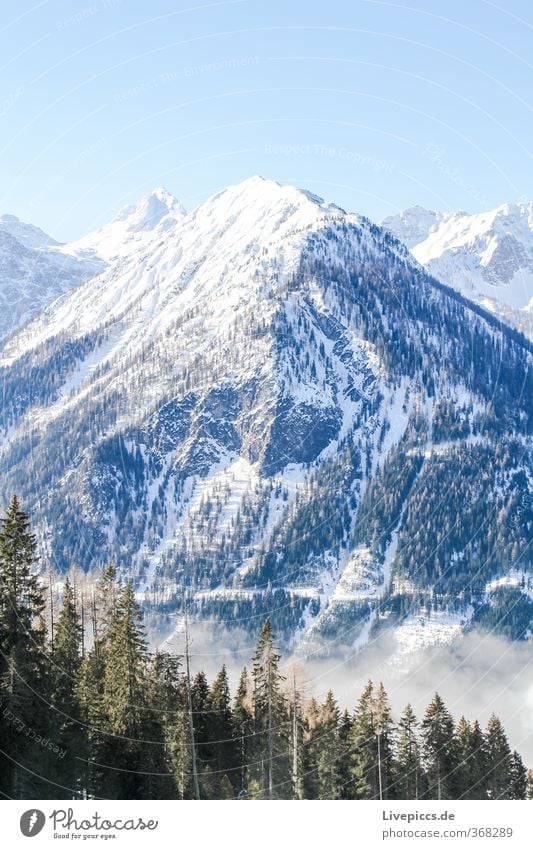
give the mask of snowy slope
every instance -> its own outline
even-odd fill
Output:
[[[417,260],[427,268],[435,277],[491,311],[529,335],[533,335],[533,202],[516,204],[504,204],[489,212],[473,215],[462,212],[444,214],[416,207],[385,219],[382,224],[407,245]]]
[[[102,272],[114,261],[148,245],[152,239],[158,239],[183,216],[184,211],[178,201],[163,188],[157,188],[140,199],[137,204],[123,208],[109,224],[73,243],[61,244],[34,225],[21,221],[15,216],[7,214],[0,216],[0,303],[2,307],[0,321],[0,339],[12,332],[58,298],[84,281]]]
[[[74,253],[81,253],[90,240],[100,254],[115,251],[115,261],[101,274],[38,318],[6,348],[10,359],[59,333],[71,330],[78,336],[129,312],[135,319],[129,318],[113,352],[114,357],[120,359],[122,350],[134,340],[137,347],[163,331],[188,309],[208,308],[213,332],[224,334],[238,307],[250,307],[250,298],[267,285],[270,290],[280,290],[297,268],[307,233],[328,221],[351,222],[356,225],[364,220],[299,189],[280,186],[275,182],[253,177],[214,196],[188,215],[175,219],[164,216],[147,238],[145,230],[129,229],[129,216],[121,216],[101,231],[67,247]],[[127,251],[120,247],[122,231],[132,234]],[[204,332],[200,344],[211,345],[210,332]]]
[[[3,227],[8,216],[4,216],[4,220],[0,224],[0,338],[4,337],[22,324],[58,297],[89,277],[97,270],[93,264],[86,263],[75,257],[62,253],[51,239],[41,239],[30,226],[17,221],[14,227],[12,220],[7,220],[8,227]],[[25,241],[20,241],[13,233]]]
[[[154,238],[158,238],[184,216],[185,211],[180,202],[163,187],[158,187],[142,197],[137,203],[123,207],[112,221],[90,234],[62,247],[63,251],[75,256],[108,262],[127,255],[146,245]]]
[[[427,541],[424,559],[413,523],[427,499],[440,490],[431,476],[447,475],[443,492],[456,496],[457,469],[475,449],[480,456],[466,481],[490,494],[498,522],[509,511],[509,530],[498,550],[521,552],[522,518],[523,432],[530,425],[524,379],[529,354],[516,339],[437,287],[399,241],[376,225],[300,189],[255,177],[219,192],[188,214],[159,190],[122,214],[96,235],[68,247],[69,257],[85,255],[106,263],[100,273],[55,301],[0,347],[0,367],[6,401],[2,411],[0,456],[7,488],[21,492],[37,524],[41,548],[61,569],[73,561],[89,569],[111,561],[137,582],[139,597],[167,611],[179,608],[183,585],[190,587],[198,615],[255,625],[268,609],[285,640],[313,648],[325,639],[360,647],[378,626],[431,604],[453,620],[465,618],[441,583],[451,572],[466,611],[467,573],[456,576],[457,565],[470,556],[467,542],[457,537]],[[514,410],[505,437],[512,443],[506,453],[492,423],[501,410]],[[444,514],[476,501],[470,490],[457,497]],[[503,573],[499,560],[483,576],[484,584]],[[480,362],[472,362],[471,334],[474,330]],[[415,541],[416,557],[404,557],[410,541]],[[427,577],[414,571],[427,562]]]
[[[21,221],[17,216],[8,214],[0,215],[0,231],[7,233],[27,248],[40,248],[54,246],[60,244],[38,227],[34,225]]]
[[[419,205],[404,210],[395,216],[391,216],[382,221],[382,226],[389,230],[411,250],[427,239],[430,233],[436,232],[442,223],[449,218],[448,214],[426,209]],[[462,215],[467,213],[458,213]]]

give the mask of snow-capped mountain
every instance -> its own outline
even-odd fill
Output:
[[[307,192],[256,177],[218,193],[189,214],[162,213],[152,233],[94,277],[49,306],[0,347],[0,364],[4,398],[0,455],[6,495],[16,489],[33,515],[44,556],[63,569],[73,562],[88,569],[114,560],[123,574],[135,579],[141,596],[164,616],[179,610],[187,586],[195,614],[254,629],[267,610],[285,640],[309,652],[321,645],[359,646],[390,623],[400,635],[430,618],[440,639],[455,635],[470,622],[488,622],[505,575],[529,568],[527,541],[531,531],[529,435],[531,431],[531,351],[525,339],[429,276],[392,234]],[[520,628],[533,607],[526,592],[506,587],[520,603]]]
[[[93,264],[82,261],[77,257],[64,254],[54,241],[36,228],[19,221],[11,216],[4,216],[0,224],[0,339],[15,330],[58,297],[91,276],[98,270]]]
[[[146,194],[135,204],[128,205],[122,208],[111,222],[82,238],[64,246],[63,250],[73,255],[108,262],[126,256],[139,248],[145,247],[153,239],[159,237],[176,224],[185,214],[185,210],[179,201],[163,187],[159,187]]]
[[[185,214],[178,201],[163,188],[158,188],[141,198],[137,204],[124,207],[110,223],[81,239],[69,244],[60,244],[37,227],[8,214],[0,216],[0,303],[2,307],[0,318],[0,338],[4,338],[58,298],[84,281],[100,273],[114,261],[148,245],[152,239],[159,238]]]
[[[389,230],[411,250],[428,238],[429,234],[435,232],[443,221],[447,218],[447,214],[432,210],[417,205],[404,210],[398,214],[384,219],[381,226]]]
[[[0,215],[0,231],[6,233],[15,239],[25,247],[30,249],[39,248],[48,248],[51,246],[57,246],[60,244],[37,226],[21,221],[17,216],[9,214]]]
[[[408,246],[417,260],[435,277],[491,311],[530,336],[533,335],[533,202],[516,204],[504,204],[489,212],[473,215],[464,212],[440,213],[417,206],[384,220],[381,225],[389,230]]]

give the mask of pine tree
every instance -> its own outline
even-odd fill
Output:
[[[376,732],[374,722],[373,695],[373,683],[369,680],[359,699],[355,713],[349,739],[349,743],[351,751],[354,797],[362,799],[379,799],[379,788]]]
[[[477,720],[471,725],[462,716],[456,727],[456,751],[457,755],[456,788],[457,799],[483,799],[487,797],[487,789],[486,785],[487,769],[485,753],[485,743],[483,734]]]
[[[105,771],[100,764],[105,763],[108,737],[103,730],[106,726],[106,721],[103,694],[105,666],[103,657],[94,644],[90,651],[86,653],[81,663],[77,695],[80,707],[81,720],[87,737],[87,754],[82,766],[81,774],[82,796],[90,798],[103,795],[105,783]]]
[[[88,618],[92,643],[90,650],[85,652],[81,665],[77,692],[82,720],[86,730],[88,753],[83,768],[82,782],[84,795],[90,797],[105,795],[107,785],[111,781],[110,792],[113,792],[113,773],[106,766],[114,751],[113,736],[109,728],[109,719],[107,715],[104,697],[104,688],[106,669],[106,653],[111,629],[116,623],[119,588],[116,577],[116,568],[110,564],[104,570],[96,585],[91,598]]]
[[[398,737],[394,762],[393,773],[392,796],[398,799],[416,800],[422,796],[425,790],[424,775],[421,764],[421,756],[418,738],[418,723],[411,705],[408,704],[399,720],[398,727]]]
[[[306,799],[316,799],[320,797],[318,770],[319,747],[320,735],[320,707],[316,699],[313,696],[309,701],[306,707],[305,719],[306,729],[306,735],[304,751],[304,794]]]
[[[353,789],[352,764],[351,763],[350,740],[353,723],[352,718],[346,709],[340,719],[338,736],[339,742],[339,753],[338,770],[339,778],[340,798],[345,799],[349,799],[354,798]]]
[[[511,752],[505,732],[499,719],[493,713],[488,723],[485,735],[485,746],[487,790],[490,799],[506,799],[510,798],[512,778],[511,763],[512,765]]]
[[[268,799],[290,797],[292,788],[288,736],[288,717],[281,689],[283,678],[279,672],[279,664],[280,656],[274,646],[274,639],[270,622],[267,618],[262,628],[253,660],[252,676],[253,680],[253,700],[255,733],[254,760],[259,762],[259,771],[255,770],[262,797]]]
[[[422,724],[423,755],[428,783],[426,797],[433,799],[455,799],[456,785],[456,771],[457,761],[454,732],[454,724],[451,716],[440,696],[436,693],[425,714]]]
[[[122,589],[118,598],[116,616],[109,629],[104,686],[104,695],[106,702],[106,710],[114,733],[135,735],[142,726],[145,695],[145,670],[148,654],[142,614],[136,601],[133,585],[128,583]]]
[[[214,790],[211,773],[213,768],[212,763],[213,756],[211,751],[209,727],[210,718],[209,707],[209,687],[205,673],[200,670],[195,676],[191,685],[191,702],[195,747],[197,754],[197,764],[201,798],[210,798]]]
[[[305,731],[305,724],[302,707],[301,697],[296,685],[296,674],[293,669],[289,711],[290,729],[290,736],[292,792],[292,799],[304,799],[304,781],[303,777],[306,759],[303,748],[303,742]]]
[[[117,611],[117,605],[121,590],[117,580],[116,567],[110,563],[103,571],[101,576],[97,583],[93,599],[92,621],[93,629],[93,639],[97,650],[104,650],[107,636],[116,619]]]
[[[326,698],[319,712],[318,721],[315,727],[314,756],[316,764],[316,780],[318,799],[337,799],[341,797],[341,776],[339,770],[341,755],[339,735],[340,712],[332,692],[328,691]]]
[[[236,759],[238,768],[235,775],[239,777],[234,789],[244,797],[248,791],[248,766],[253,752],[253,716],[250,702],[248,673],[245,666],[241,673],[233,705],[233,720],[234,726]]]
[[[110,622],[106,639],[103,690],[103,705],[105,713],[105,761],[106,773],[105,778],[106,796],[113,798],[144,798],[146,794],[146,779],[143,766],[146,756],[146,747],[143,743],[148,703],[146,666],[147,662],[147,645],[144,630],[142,613],[136,601],[133,586],[127,583],[119,592],[114,619]]]
[[[176,764],[174,760],[171,744],[173,740],[173,723],[178,707],[179,659],[157,650],[151,658],[147,671],[146,692],[147,698],[142,727],[143,748],[144,752],[143,770],[145,774],[145,798],[169,799],[176,798],[179,794],[176,778]]]
[[[516,800],[523,800],[527,798],[528,788],[528,774],[521,757],[515,749],[511,755],[509,794],[509,798]]]
[[[227,791],[227,782],[225,778],[237,787],[239,783],[239,766],[238,749],[235,745],[235,737],[233,719],[231,707],[231,697],[226,666],[223,665],[210,687],[207,700],[208,716],[208,738],[210,762],[213,772],[213,798],[222,798],[221,793]]]
[[[52,666],[53,689],[51,702],[53,723],[57,731],[57,742],[62,752],[59,772],[62,785],[68,789],[65,794],[58,794],[58,798],[72,798],[83,794],[80,765],[87,759],[87,741],[79,698],[82,634],[80,618],[77,609],[75,594],[67,575],[65,580],[62,607],[56,625],[53,645]]]
[[[392,717],[387,695],[381,681],[372,703],[373,722],[376,739],[377,761],[378,796],[380,800],[389,798],[389,786],[391,782],[392,764]]]
[[[18,499],[14,496],[1,523],[0,536],[0,712],[2,719],[0,730],[0,749],[4,752],[0,774],[0,792],[7,797],[20,798],[54,797],[58,790],[50,783],[49,776],[53,771],[54,764],[47,749],[34,740],[47,738],[50,728],[47,706],[49,695],[49,680],[47,659],[45,655],[45,633],[42,616],[45,605],[43,591],[34,572],[36,561],[36,542],[31,530],[28,516],[21,510]]]
[[[527,773],[527,786],[526,797],[529,801],[533,799],[533,769],[529,769]]]
[[[157,651],[151,661],[148,679],[149,696],[152,709],[153,722],[157,721],[158,729],[153,730],[152,735],[162,737],[166,763],[168,770],[172,775],[172,782],[165,781],[164,798],[175,796],[182,798],[192,798],[190,738],[189,733],[187,688],[185,677],[181,671],[181,659],[168,653]]]

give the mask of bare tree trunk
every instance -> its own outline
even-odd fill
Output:
[[[200,800],[200,794],[197,767],[195,744],[195,737],[193,717],[191,689],[189,651],[189,635],[188,626],[187,599],[184,600],[185,622],[185,647],[187,692],[189,721],[189,729],[191,753],[191,759],[193,783],[193,791],[195,799]]]
[[[302,797],[301,785],[299,773],[298,719],[297,712],[297,696],[295,675],[293,672],[293,748],[292,776],[294,799],[301,799]]]

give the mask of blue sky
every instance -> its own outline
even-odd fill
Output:
[[[360,211],[376,220],[415,203],[439,209],[483,210],[503,202],[533,198],[532,40],[533,14],[529,3],[444,0],[360,0],[204,2],[200,0],[56,0],[36,2],[4,3],[0,34],[1,80],[0,209],[36,223],[61,240],[74,238],[108,220],[119,206],[132,201],[154,186],[164,185],[190,209],[221,187],[255,174],[306,187],[350,210]]]

